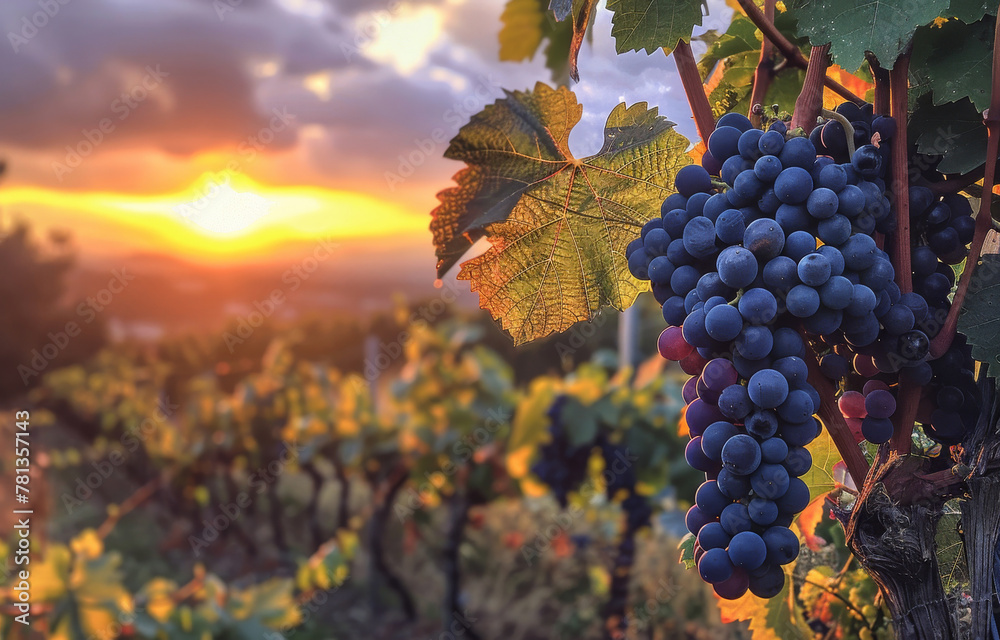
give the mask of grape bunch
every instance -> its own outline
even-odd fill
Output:
[[[569,494],[579,488],[587,478],[589,460],[593,450],[599,447],[605,466],[604,478],[606,497],[611,500],[621,497],[621,507],[626,516],[627,532],[634,532],[651,524],[652,508],[648,498],[637,491],[638,480],[635,466],[629,458],[627,447],[609,442],[606,434],[600,432],[590,441],[573,445],[563,419],[563,409],[569,397],[559,394],[547,411],[550,441],[540,447],[540,459],[532,465],[532,472],[551,489],[561,507],[567,508]]]
[[[569,493],[575,490],[587,478],[588,464],[592,445],[572,445],[568,431],[562,417],[562,409],[567,400],[567,396],[558,396],[548,410],[550,441],[540,447],[541,458],[532,467],[532,472],[551,489],[561,507],[567,507]]]
[[[684,387],[685,418],[691,437],[685,454],[688,464],[707,475],[686,518],[689,530],[696,535],[695,556],[701,576],[724,598],[736,598],[748,591],[764,598],[778,594],[785,584],[783,566],[798,556],[798,539],[788,526],[809,501],[809,487],[800,479],[813,464],[807,446],[823,428],[814,416],[822,400],[808,380],[810,350],[821,356],[820,371],[842,385],[838,404],[858,438],[884,444],[893,436],[897,384],[902,377],[937,390],[934,405],[924,406],[930,437],[953,439],[976,404],[964,381],[936,382],[943,367],[928,362],[932,309],[945,309],[954,274],[940,258],[954,260],[958,250],[934,234],[967,238],[959,204],[948,204],[949,214],[927,212],[943,202],[912,206],[914,242],[921,246],[935,237],[934,265],[913,293],[900,291],[892,262],[882,245],[897,230],[885,180],[892,156],[888,143],[896,133],[895,121],[852,104],[837,108],[855,130],[851,146],[839,119],[831,119],[807,137],[793,134],[781,120],[760,131],[740,114],[726,114],[718,122],[700,166],[686,166],[675,175],[676,193],[665,199],[659,216],[647,222],[626,252],[630,273],[649,282],[668,325],[658,340],[659,353],[693,376]],[[968,364],[961,343],[955,343],[953,360]]]

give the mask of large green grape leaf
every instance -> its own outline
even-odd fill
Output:
[[[911,62],[911,74],[921,92],[932,91],[933,103],[937,105],[969,98],[979,112],[989,107],[992,70],[994,27],[994,19],[980,21],[970,25],[954,20],[944,23],[941,27],[920,29],[914,39],[914,47]]]
[[[936,169],[946,174],[964,173],[984,164],[986,153],[987,131],[980,114],[968,99],[937,105],[933,105],[929,95],[925,95],[917,101],[916,107],[910,119],[909,138],[916,141],[919,153],[944,157]]]
[[[645,50],[649,55],[661,48],[668,54],[680,40],[689,41],[694,27],[701,25],[704,0],[608,0],[607,9],[613,12],[612,23],[612,35],[615,39],[617,53]]]
[[[964,304],[959,317],[958,330],[966,335],[972,348],[972,355],[977,361],[994,365],[1000,362],[1000,255],[991,254],[983,256],[981,263],[974,272]]]
[[[787,5],[797,14],[799,33],[808,36],[813,45],[831,44],[831,53],[837,64],[850,71],[861,67],[866,51],[872,51],[887,70],[893,67],[897,58],[907,47],[917,27],[931,22],[948,9],[949,0],[922,0],[918,2],[911,0],[791,0]]]
[[[673,124],[642,103],[617,106],[606,120],[604,146],[594,157],[575,159],[568,148],[568,136],[583,112],[572,91],[539,83],[532,92],[514,92],[475,115],[453,140],[445,156],[470,165],[454,176],[458,185],[441,193],[431,222],[441,275],[460,259],[475,238],[486,235],[492,246],[483,254],[464,263],[458,277],[469,281],[480,294],[480,305],[492,313],[518,344],[569,328],[574,322],[591,319],[600,307],[607,305],[624,310],[648,286],[629,275],[624,248],[637,236],[643,223],[657,212],[678,169],[692,162],[685,152],[690,142],[673,130]]]
[[[996,15],[997,8],[996,4],[982,0],[951,0],[949,8],[945,15],[947,17],[954,17],[968,24],[976,22],[987,15]]]
[[[801,478],[810,489],[810,499],[814,500],[832,491],[837,485],[834,473],[834,466],[842,459],[828,430],[824,427],[819,436],[806,447],[812,456],[813,464],[809,470]]]

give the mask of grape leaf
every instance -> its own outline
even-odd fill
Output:
[[[680,563],[684,565],[687,570],[693,569],[697,566],[694,559],[694,545],[696,541],[695,534],[687,533],[680,542],[678,548],[680,552]]]
[[[987,131],[980,114],[968,99],[934,106],[927,94],[919,100],[910,120],[909,131],[910,139],[916,139],[918,153],[944,157],[937,169],[945,174],[965,173],[985,163]]]
[[[997,8],[995,4],[981,0],[951,0],[948,11],[944,15],[947,17],[954,17],[968,24],[971,24],[978,21],[987,15],[996,15]]]
[[[948,9],[949,0],[924,0],[918,3],[911,0],[791,0],[788,5],[798,18],[799,35],[807,35],[813,45],[831,44],[831,53],[838,65],[849,70],[858,69],[865,60],[865,51],[873,51],[883,67],[891,70],[897,58],[907,47],[916,28],[932,21]]]
[[[608,0],[607,9],[613,12],[612,23],[612,35],[616,41],[616,49],[618,53],[645,50],[649,55],[662,47],[668,55],[681,39],[689,43],[694,26],[701,26],[704,0]]]
[[[597,0],[508,0],[501,17],[502,27],[499,33],[500,50],[499,55],[500,60],[517,62],[533,58],[545,40],[549,42],[545,50],[546,65],[552,72],[553,81],[560,84],[567,84],[569,77],[579,81],[577,70],[577,58],[584,38],[588,31]]]
[[[833,490],[837,484],[833,469],[834,465],[842,460],[834,442],[825,426],[821,433],[813,442],[806,446],[812,456],[813,464],[809,470],[801,478],[810,489],[810,499],[814,500]]]
[[[914,47],[911,62],[911,74],[917,78],[917,84],[923,92],[932,91],[935,106],[969,97],[979,112],[989,107],[992,68],[994,25],[994,20],[983,20],[971,25],[955,20],[944,23],[940,28],[920,29],[914,39]]]
[[[967,336],[969,343],[972,347],[972,355],[977,361],[992,364],[1000,363],[1000,254],[983,255],[982,261],[973,274],[963,308],[959,316],[958,330]]]
[[[486,234],[492,246],[483,254],[464,263],[458,277],[472,282],[472,289],[480,293],[480,306],[491,311],[518,344],[569,328],[575,321],[588,320],[605,304],[624,310],[648,286],[629,275],[624,248],[638,235],[644,220],[656,215],[678,169],[692,162],[685,152],[689,141],[673,130],[673,124],[642,103],[617,106],[607,119],[604,147],[591,158],[575,159],[566,144],[571,130],[583,113],[571,90],[538,84],[533,92],[513,92],[474,116],[452,141],[445,157],[466,162],[469,166],[454,176],[458,186],[442,192],[431,224],[438,257],[438,274],[443,274],[467,251],[473,239]]]
[[[804,640],[815,635],[806,623],[796,602],[792,586],[795,562],[784,567],[786,577],[785,586],[779,594],[769,599],[760,598],[749,592],[737,600],[718,600],[722,622],[750,621],[749,629],[754,640]]]

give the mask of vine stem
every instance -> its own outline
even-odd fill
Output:
[[[715,127],[715,119],[705,91],[702,79],[689,43],[681,40],[673,51],[673,57],[679,73],[685,93],[693,115],[698,133],[702,140],[707,144],[708,139]]]
[[[889,115],[890,111],[890,75],[888,71],[882,67],[875,55],[867,51],[866,56],[874,81],[875,86],[873,108],[875,114],[882,115]]]
[[[762,106],[774,75],[774,45],[765,34],[762,38],[761,54],[754,75],[748,115],[755,128],[761,128],[761,116],[753,111],[757,104]],[[764,0],[764,17],[767,22],[773,24],[776,0]]]
[[[860,489],[863,485],[870,469],[869,465],[845,420],[835,402],[835,390],[832,384],[820,371],[818,362],[811,350],[807,350],[806,359],[809,369],[808,381],[820,395],[821,405],[818,414],[831,436],[856,486]]]
[[[890,114],[898,123],[896,136],[892,140],[891,192],[895,213],[896,229],[892,237],[893,258],[896,283],[902,293],[912,292],[912,285],[910,216],[908,192],[909,186],[907,125],[908,109],[908,75],[910,54],[908,50],[899,56],[889,73],[890,85]],[[912,447],[912,432],[920,397],[920,388],[901,378],[897,395],[897,410],[894,415],[893,435],[889,446],[901,455],[909,455]]]
[[[830,45],[813,46],[806,72],[803,87],[796,101],[791,125],[792,129],[801,128],[808,134],[814,129],[823,106],[823,84],[827,67],[829,63],[829,53]]]
[[[115,513],[107,518],[99,527],[96,532],[97,536],[103,540],[109,535],[119,521],[126,515],[138,507],[152,496],[162,486],[162,478],[159,477],[152,480],[138,489],[127,499],[119,505]]]
[[[808,60],[795,45],[788,40],[755,4],[754,0],[738,0],[739,4],[748,17],[762,32],[765,38],[770,40],[792,66],[804,69],[808,68]],[[824,76],[823,84],[842,97],[859,105],[866,102],[838,82]]]
[[[988,137],[983,184],[983,192],[969,254],[950,308],[944,324],[938,335],[932,340],[930,349],[931,357],[936,358],[944,354],[952,344],[957,328],[958,316],[968,292],[971,281],[979,261],[987,234],[992,227],[991,208],[996,169],[996,161],[1000,144],[1000,66],[1000,56],[994,56],[992,64],[992,78],[990,106],[985,115]],[[1000,45],[1000,20],[995,27],[994,42],[994,52]]]

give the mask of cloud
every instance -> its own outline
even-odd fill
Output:
[[[0,46],[0,76],[6,79],[0,98],[0,149],[10,162],[10,181],[69,189],[125,191],[182,190],[204,172],[219,171],[232,162],[257,181],[281,184],[308,184],[361,191],[426,211],[460,165],[442,158],[447,142],[472,113],[503,95],[501,88],[525,89],[550,78],[540,55],[528,63],[499,63],[497,57],[502,0],[218,0],[231,9],[219,13],[211,0],[72,0],[17,49]],[[689,137],[695,132],[673,63],[660,53],[615,55],[608,11],[598,10],[592,44],[585,44],[580,59],[582,82],[573,87],[584,106],[584,117],[570,141],[579,156],[600,148],[606,116],[620,100],[654,104]],[[38,9],[37,0],[7,0],[0,5],[0,26],[4,34],[17,33]],[[113,126],[71,172],[59,176],[52,163],[62,163],[107,118]],[[290,123],[247,154],[248,143],[269,127],[276,109],[292,115]],[[730,12],[721,0],[714,0],[706,26],[724,26]],[[161,69],[163,79],[145,90],[143,100],[134,100],[152,70]]]

